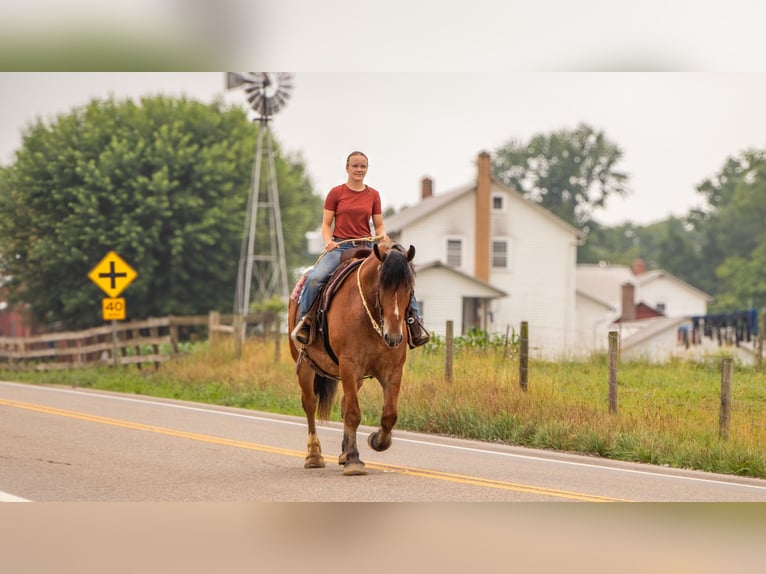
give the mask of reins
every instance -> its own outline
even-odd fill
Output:
[[[374,318],[367,303],[361,284],[361,269],[366,261],[365,259],[357,268],[356,278],[357,280],[357,285],[360,296],[362,302],[368,317],[375,331],[382,337],[383,333],[382,328]]]
[[[371,236],[353,239],[348,239],[335,242],[339,245],[356,242],[375,242],[380,240],[384,236],[380,235]],[[323,257],[329,252],[326,247],[325,248],[316,260],[312,266],[316,266]]]

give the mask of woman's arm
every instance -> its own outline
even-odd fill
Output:
[[[382,214],[374,214],[372,217],[373,225],[376,235],[381,237],[382,240],[386,241],[390,240],[385,230],[385,227]]]
[[[326,250],[330,251],[338,247],[338,244],[333,239],[333,224],[335,213],[336,212],[324,209],[321,230]]]

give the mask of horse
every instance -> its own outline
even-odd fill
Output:
[[[341,415],[343,422],[343,436],[338,463],[344,466],[343,476],[366,475],[365,464],[361,461],[357,443],[357,430],[361,420],[358,392],[365,378],[377,378],[382,388],[384,401],[379,429],[368,436],[368,445],[376,451],[384,451],[391,446],[393,429],[398,417],[397,408],[403,368],[408,350],[407,338],[406,313],[414,287],[414,270],[411,263],[416,251],[412,244],[406,251],[400,245],[388,242],[357,249],[356,271],[352,270],[335,289],[331,302],[322,319],[314,318],[314,324],[320,323],[326,332],[326,339],[319,333],[306,345],[297,346],[290,338],[291,354],[296,363],[296,371],[302,394],[302,404],[308,427],[307,453],[304,468],[321,468],[325,466],[320,443],[316,430],[316,418],[328,420],[339,380],[342,386]],[[297,301],[291,297],[288,310],[288,333],[292,332],[297,320]],[[341,262],[338,269],[355,262]]]

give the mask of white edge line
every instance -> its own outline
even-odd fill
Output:
[[[400,436],[395,439],[400,442],[422,445],[434,446],[447,449],[472,452],[526,460],[541,461],[549,463],[604,470],[655,477],[741,487],[759,490],[766,490],[766,486],[746,484],[706,478],[682,476],[660,472],[654,472],[632,469],[626,469],[602,465],[560,460],[529,455],[501,452],[485,449],[443,444],[436,442],[404,438]],[[125,396],[98,393],[96,388],[92,393],[69,388],[61,388],[0,381],[3,384],[93,397],[96,396],[114,400],[155,405],[178,409],[272,422],[295,426],[305,426],[304,422],[289,421],[270,417],[264,417],[254,414],[234,413],[208,408],[175,404],[147,398],[136,398]],[[342,433],[342,429],[317,424],[317,428]],[[2,499],[2,491],[0,491],[0,502]]]
[[[31,502],[30,500],[19,497],[2,491],[0,491],[0,503],[4,503]]]

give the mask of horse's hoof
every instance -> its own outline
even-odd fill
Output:
[[[367,441],[369,446],[374,450],[380,452],[387,450],[391,445],[392,442],[389,434],[389,439],[386,443],[382,443],[378,440],[380,435],[380,431],[376,431],[368,435]]]
[[[313,458],[309,459],[307,458],[303,468],[309,469],[314,468],[325,468],[325,463],[322,458]]]
[[[357,463],[346,463],[344,467],[343,474],[345,476],[356,476],[367,475],[368,473],[363,463],[359,462]]]

